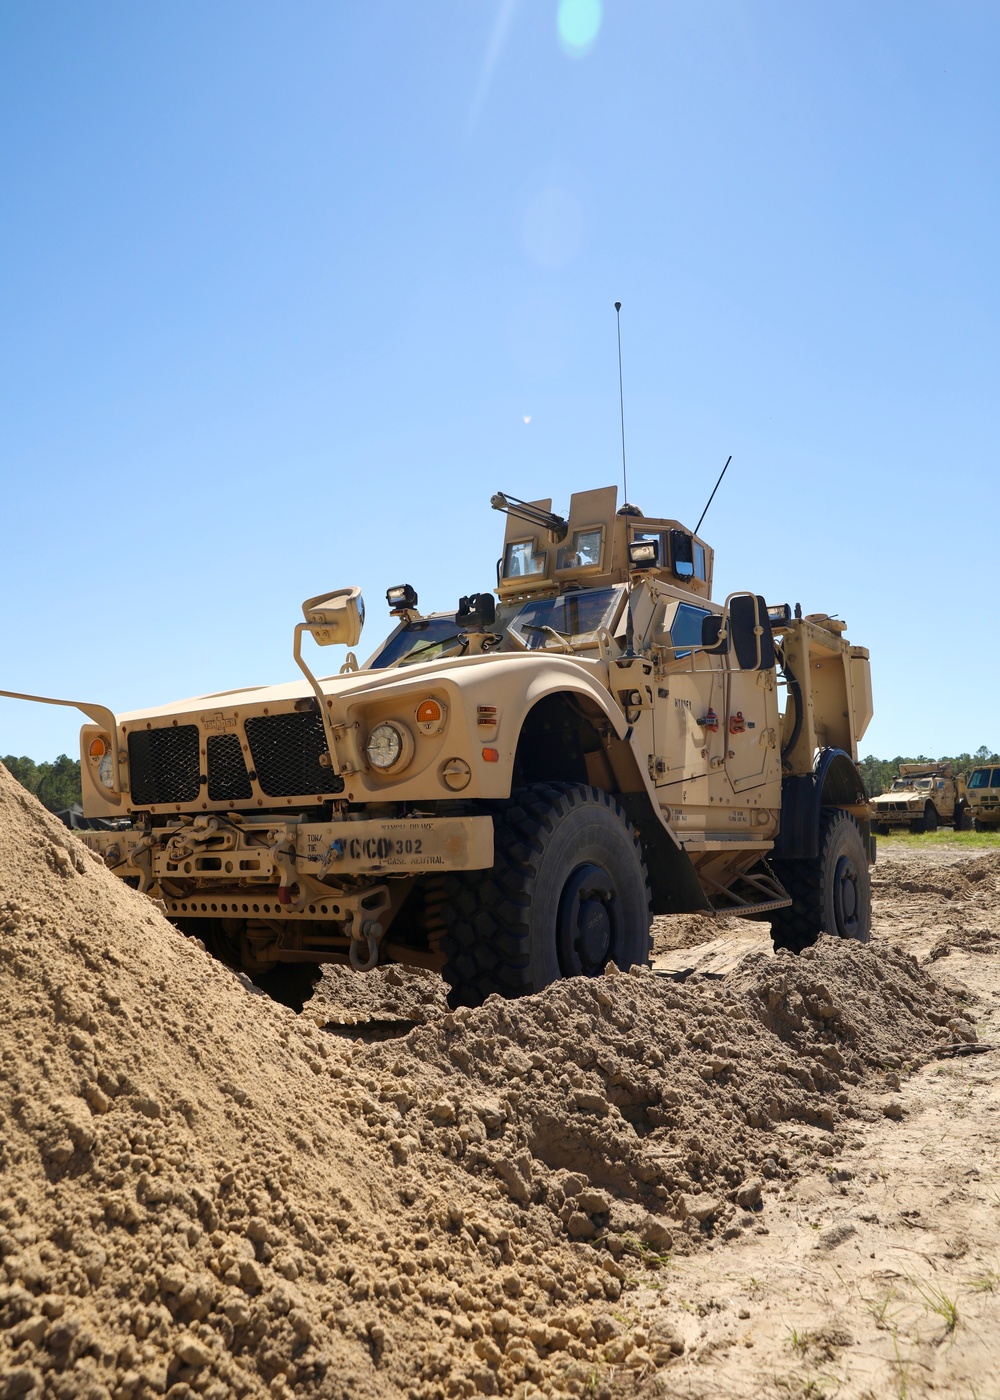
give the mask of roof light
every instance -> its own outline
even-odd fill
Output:
[[[635,569],[644,569],[654,567],[658,564],[659,548],[657,540],[646,540],[644,541],[633,541],[629,543],[628,550],[630,566]]]
[[[386,600],[390,610],[394,613],[409,609],[416,609],[418,602],[418,596],[416,591],[410,584],[404,584],[386,589]]]

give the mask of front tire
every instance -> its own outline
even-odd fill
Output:
[[[790,907],[776,912],[771,921],[772,941],[775,949],[798,953],[815,943],[821,932],[864,943],[869,942],[871,931],[871,894],[868,856],[860,829],[852,817],[841,809],[826,809],[821,819],[818,856],[810,860],[772,861],[775,872],[794,901]]]
[[[519,790],[495,815],[495,861],[491,870],[456,873],[446,878],[447,898],[444,908],[444,975],[450,986],[451,1005],[478,1005],[492,993],[513,997],[530,994],[565,976],[598,976],[611,961],[624,968],[649,961],[651,916],[648,878],[636,832],[614,797],[599,789],[569,783],[541,783]]]
[[[923,832],[928,833],[934,833],[938,828],[938,814],[936,809],[933,805],[928,804],[925,811],[922,828]]]

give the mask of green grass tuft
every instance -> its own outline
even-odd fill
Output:
[[[968,831],[956,832],[949,828],[943,828],[931,833],[893,832],[887,835],[878,835],[877,840],[880,848],[887,850],[900,847],[914,848],[936,846],[942,846],[973,850],[1000,850],[1000,832],[982,832]]]

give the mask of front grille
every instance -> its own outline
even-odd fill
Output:
[[[267,795],[273,797],[330,794],[342,791],[345,783],[341,777],[320,764],[320,756],[328,751],[322,716],[314,710],[248,718],[244,724],[260,788]]]
[[[139,806],[172,803],[187,803],[196,800],[200,792],[199,730],[196,725],[132,731],[128,737],[131,795],[133,804]]]
[[[209,736],[207,743],[208,796],[211,801],[230,801],[250,799],[253,794],[243,755],[241,741],[235,733]]]

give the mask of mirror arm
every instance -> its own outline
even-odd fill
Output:
[[[120,804],[123,793],[119,773],[119,756],[120,752],[116,716],[107,708],[95,703],[70,700],[0,690],[0,696],[36,703],[41,703],[76,708],[86,715],[90,720],[107,731],[111,739],[114,786],[108,793],[107,801],[115,799]]]
[[[331,770],[339,776],[343,776],[337,759],[333,722],[325,696],[319,682],[302,656],[301,645],[303,634],[307,632],[312,636],[313,626],[306,622],[297,623],[294,629],[293,658],[312,688],[318,704],[323,725],[330,759]]]

